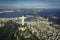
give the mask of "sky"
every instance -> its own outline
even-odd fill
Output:
[[[26,8],[42,8],[40,9],[49,8],[56,8],[60,9],[60,0],[0,0],[0,9],[13,9]]]

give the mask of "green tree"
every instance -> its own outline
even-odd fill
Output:
[[[4,27],[0,28],[0,40],[14,40],[12,39],[11,39],[13,35],[13,39],[14,37],[14,35],[18,29],[18,28],[20,25],[10,20],[11,21],[6,22]]]

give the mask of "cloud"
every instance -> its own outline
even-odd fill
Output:
[[[9,7],[21,8],[60,8],[60,4],[58,3],[15,3],[17,4],[13,4]]]
[[[19,3],[7,4],[1,4],[0,6],[3,6],[7,8],[13,8],[11,9],[22,8],[60,8],[60,4],[58,3],[44,3],[40,2],[42,3],[36,2],[30,2],[32,3],[29,2],[25,3],[27,2],[23,3]]]
[[[58,19],[58,17],[53,16],[50,18]]]
[[[15,12],[12,10],[10,11],[1,11],[0,13],[12,12]]]

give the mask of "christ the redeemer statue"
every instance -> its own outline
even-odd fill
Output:
[[[22,20],[22,25],[24,25],[25,21],[24,23],[24,19],[28,18],[23,16],[19,18]]]

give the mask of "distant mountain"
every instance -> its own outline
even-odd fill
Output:
[[[24,15],[26,16],[26,15],[33,15],[34,11],[33,9],[21,9],[21,10],[19,9],[19,11],[18,12],[16,12],[17,9],[16,10],[14,10],[14,12],[4,12],[4,13],[0,13],[0,18],[5,18],[5,17],[11,18],[11,17],[18,17]],[[39,9],[42,10],[42,11],[37,12],[38,15],[43,17],[55,16],[57,17],[60,18],[60,9]],[[35,9],[36,12],[38,9],[37,10]],[[27,13],[26,13],[27,10]],[[7,10],[7,9],[6,9]],[[1,10],[2,11],[2,10]],[[4,11],[4,10],[3,10]],[[20,11],[20,12],[19,11]]]
[[[44,17],[55,16],[59,18],[60,18],[60,9],[48,9],[38,12],[39,15]]]

